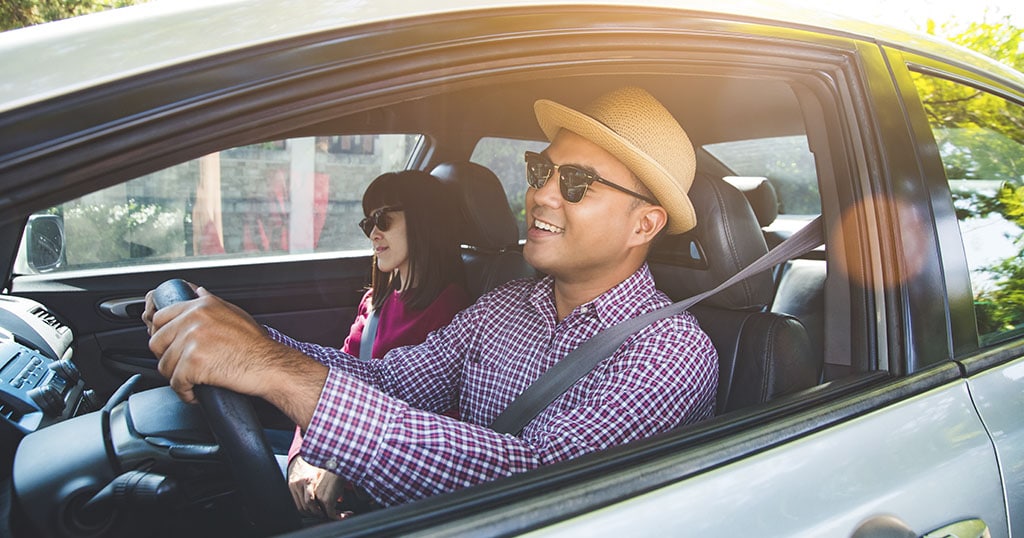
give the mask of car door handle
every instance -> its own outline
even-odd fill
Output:
[[[145,297],[133,297],[131,298],[124,298],[105,301],[99,305],[99,309],[108,315],[120,319],[141,320],[141,316],[145,308]]]
[[[925,534],[922,538],[990,538],[990,533],[988,528],[984,521],[980,519],[968,519],[962,520]]]
[[[867,519],[856,528],[850,538],[916,538],[919,536],[908,525],[899,518],[889,515],[879,515]],[[990,533],[986,523],[980,519],[974,518],[959,521],[924,534],[920,538],[990,538]]]

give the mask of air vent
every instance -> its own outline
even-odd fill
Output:
[[[0,417],[4,418],[12,422],[16,423],[20,421],[21,417],[19,413],[13,407],[6,404],[7,403],[0,402]]]
[[[58,334],[62,334],[69,329],[61,323],[55,316],[41,307],[37,306],[30,312],[35,316],[41,320],[47,325],[52,327]]]

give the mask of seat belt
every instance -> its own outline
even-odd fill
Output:
[[[372,350],[376,335],[379,317],[378,312],[375,308],[371,312],[361,334],[359,359],[365,361],[372,359]]]
[[[774,248],[711,290],[707,291],[609,327],[584,342],[545,372],[511,403],[492,423],[490,427],[497,432],[518,435],[526,425],[552,402],[588,373],[598,364],[612,355],[630,335],[658,320],[683,312],[693,305],[750,276],[802,255],[824,243],[824,234],[820,215]]]

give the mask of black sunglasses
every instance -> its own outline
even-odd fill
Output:
[[[560,193],[565,201],[571,203],[579,203],[583,198],[589,186],[596,181],[638,198],[654,205],[659,205],[657,201],[641,194],[604,179],[588,171],[573,165],[555,165],[543,155],[528,150],[525,155],[527,183],[534,188],[539,189],[543,187],[554,171],[558,170]]]
[[[366,236],[369,238],[375,226],[382,232],[386,231],[390,228],[392,221],[388,214],[391,212],[402,211],[402,206],[391,206],[382,208],[372,212],[370,216],[362,219],[358,224]]]

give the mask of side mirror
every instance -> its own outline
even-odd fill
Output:
[[[31,216],[28,223],[26,237],[26,254],[28,265],[33,271],[41,273],[51,271],[64,265],[66,261],[64,225],[62,217],[58,215],[44,214]]]

